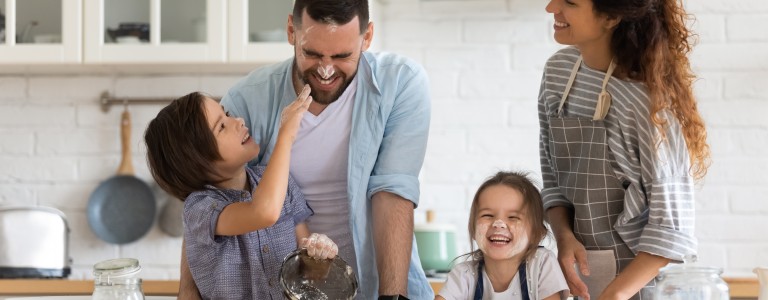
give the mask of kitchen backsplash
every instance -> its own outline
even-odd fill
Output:
[[[426,209],[436,210],[436,222],[457,225],[459,254],[470,249],[466,229],[468,205],[477,186],[486,177],[501,169],[527,170],[539,177],[537,99],[542,67],[547,58],[560,47],[552,39],[552,17],[544,12],[545,0],[400,0],[381,2],[381,22],[376,25],[375,38],[380,49],[405,54],[422,63],[429,73],[432,93],[432,123],[426,160],[421,174],[422,194],[415,222],[424,222]],[[119,129],[120,104],[103,113],[97,99],[104,90],[120,97],[177,97],[197,89],[220,97],[244,72],[185,72],[173,75],[158,75],[154,72],[79,71],[74,74],[58,71],[50,74],[28,73],[22,69],[17,73],[0,75],[0,205],[49,205],[65,211],[71,228],[71,254],[74,264],[72,279],[89,278],[93,263],[115,257],[137,257],[143,266],[143,279],[177,279],[182,239],[167,236],[156,224],[147,235],[135,243],[119,246],[103,243],[89,230],[84,210],[91,192],[103,180],[114,174],[119,164]],[[701,39],[692,56],[693,67],[699,77],[695,85],[700,107],[708,126],[713,164],[707,177],[698,184],[696,234],[699,239],[700,261],[725,268],[725,276],[752,276],[752,267],[768,264],[768,236],[761,231],[768,226],[768,157],[764,156],[768,147],[768,103],[763,89],[768,85],[768,32],[759,29],[768,17],[768,2],[761,0],[687,0],[689,11],[698,17],[693,26]],[[151,183],[144,156],[143,128],[163,105],[137,105],[129,107],[133,117],[133,162],[138,176]],[[153,184],[159,209],[168,198]]]

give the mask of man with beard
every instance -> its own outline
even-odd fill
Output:
[[[290,172],[300,187],[314,213],[307,222],[311,232],[324,233],[337,243],[340,256],[356,270],[360,282],[358,298],[365,299],[434,299],[433,293],[421,268],[413,237],[413,210],[418,203],[419,187],[418,175],[425,155],[430,115],[430,101],[426,74],[419,65],[401,56],[366,52],[372,40],[374,28],[369,19],[367,0],[295,0],[293,15],[288,17],[287,31],[289,41],[294,47],[294,58],[281,63],[257,69],[235,85],[221,101],[227,112],[243,118],[254,139],[262,142],[260,146],[263,150],[252,164],[264,165],[268,163],[277,136],[282,108],[292,102],[305,84],[311,86],[313,101],[303,119],[292,150]],[[183,253],[180,298],[190,297],[196,291]],[[279,284],[279,278],[269,278],[269,284]],[[269,249],[263,249],[264,255],[269,255]]]

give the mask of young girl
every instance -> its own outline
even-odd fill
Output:
[[[552,252],[538,246],[547,233],[547,229],[544,224],[541,197],[537,188],[526,178],[525,174],[509,172],[499,172],[481,185],[476,193],[471,206],[468,227],[470,235],[479,248],[467,254],[468,261],[460,263],[453,267],[444,286],[435,298],[440,300],[467,299],[565,299],[568,295],[568,287]]]
[[[288,173],[290,150],[302,116],[312,101],[307,85],[295,101],[284,109],[276,145],[269,165],[265,168],[247,168],[246,164],[258,155],[259,148],[240,118],[231,118],[215,100],[195,92],[175,100],[159,112],[156,118],[150,122],[145,134],[150,169],[155,179],[164,190],[184,201],[184,243],[190,270],[202,298],[259,299],[283,299],[278,276],[284,258],[301,243],[313,257],[321,259],[333,258],[337,252],[337,246],[324,235],[313,234],[310,238],[304,221],[312,212]]]
[[[573,46],[558,51],[546,63],[539,98],[541,164],[544,183],[542,193],[546,212],[557,242],[559,262],[573,294],[589,299],[650,299],[653,295],[655,277],[659,269],[671,261],[681,261],[686,254],[695,254],[697,241],[694,235],[694,181],[706,173],[709,155],[704,124],[698,111],[691,84],[694,79],[687,56],[691,48],[686,22],[688,18],[680,0],[551,0],[545,9],[554,16],[554,38],[559,43]]]

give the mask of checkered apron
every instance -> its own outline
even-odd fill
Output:
[[[606,87],[615,66],[612,62],[603,82],[602,90],[593,118],[563,117],[563,108],[582,61],[580,56],[573,69],[556,114],[549,117],[550,131],[550,146],[553,166],[561,192],[574,206],[574,219],[573,230],[576,237],[588,250],[613,250],[616,261],[616,270],[621,271],[630,263],[635,256],[613,227],[623,209],[624,199],[624,189],[611,164],[612,157],[607,142],[606,131],[603,120],[610,106],[610,96],[606,91]],[[652,299],[654,282],[652,282],[631,299]],[[591,273],[601,272],[599,270],[591,269]]]

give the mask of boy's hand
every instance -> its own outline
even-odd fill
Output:
[[[335,257],[338,253],[338,249],[336,244],[329,238],[325,234],[312,233],[309,238],[303,238],[300,246],[307,249],[307,254],[311,257],[319,259],[331,259]]]
[[[279,133],[281,135],[285,135],[293,140],[295,137],[304,114],[312,101],[312,97],[310,95],[311,90],[309,85],[305,85],[301,93],[297,96],[296,100],[284,108],[281,114],[281,123]]]

